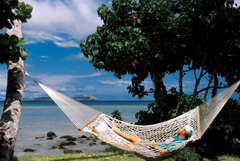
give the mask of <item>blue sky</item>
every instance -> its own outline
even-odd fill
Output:
[[[23,0],[27,3],[33,6],[32,18],[22,25],[23,36],[26,40],[24,47],[27,49],[28,57],[24,63],[26,70],[29,74],[40,82],[60,92],[69,96],[92,95],[101,100],[138,100],[137,96],[133,98],[128,94],[127,87],[131,82],[131,75],[126,75],[120,80],[115,77],[113,73],[109,73],[102,70],[97,70],[90,64],[88,59],[83,56],[79,47],[80,40],[85,39],[87,35],[93,33],[98,25],[102,25],[102,21],[97,14],[97,8],[103,3],[111,7],[111,1],[105,0]],[[30,79],[28,77],[25,82],[26,86],[24,93],[24,98],[26,99],[35,97],[46,96],[46,95],[39,86]],[[4,100],[6,91],[7,72],[6,65],[0,65],[0,100]],[[147,80],[144,84],[150,88],[152,84],[151,80]],[[153,100],[152,95],[143,100]]]
[[[113,73],[106,72],[103,70],[97,70],[90,64],[88,59],[83,56],[79,47],[80,40],[85,39],[87,35],[93,33],[98,25],[102,25],[102,22],[97,14],[97,8],[103,3],[111,7],[111,1],[107,0],[25,0],[25,2],[33,6],[32,18],[28,22],[23,24],[22,28],[23,32],[23,36],[26,40],[24,47],[27,49],[28,57],[24,63],[26,70],[29,74],[40,82],[68,96],[92,95],[96,97],[100,100],[140,100],[136,97],[132,98],[132,96],[128,94],[127,88],[131,83],[131,75],[126,75],[120,80],[115,77]],[[24,91],[24,99],[46,96],[45,92],[34,82],[29,78],[27,78],[25,83],[26,87]],[[0,100],[4,100],[6,92],[7,72],[6,65],[0,65]],[[178,82],[173,76],[163,79],[168,89],[178,85]],[[186,80],[184,84],[185,91],[191,91],[195,82],[194,80]],[[148,78],[143,84],[148,88],[152,88],[152,81]],[[142,100],[153,100],[152,94],[143,98]]]

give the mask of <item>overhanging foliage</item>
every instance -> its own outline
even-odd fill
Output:
[[[23,2],[19,2],[18,0],[2,0],[4,1],[0,1],[0,18],[1,16],[0,24],[0,28],[1,30],[5,28],[11,29],[14,20],[20,20],[21,22],[25,22],[28,20],[27,19],[31,18],[32,6],[28,5]],[[0,36],[0,49],[1,47],[0,54],[0,62],[1,64],[6,63],[7,65],[9,61],[11,61],[15,63],[18,62],[19,58],[23,59],[24,61],[27,57],[27,54],[25,50],[22,46],[25,40],[24,38],[20,38],[14,35],[10,36],[6,33],[1,33]]]

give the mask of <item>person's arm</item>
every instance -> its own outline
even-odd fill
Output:
[[[150,143],[150,146],[154,148],[156,150],[163,156],[167,156],[171,153],[169,151],[162,148],[156,145],[156,143],[153,139]]]
[[[98,135],[98,136],[102,138],[100,139],[103,141],[116,147],[120,146],[121,148],[121,149],[130,151],[134,151],[134,145],[130,143],[123,142],[112,140],[110,140],[104,137],[102,137],[100,136],[102,136],[102,134],[96,130],[96,129],[93,125],[92,127],[92,131]],[[95,136],[97,137],[96,134]],[[117,145],[119,146],[116,146]]]

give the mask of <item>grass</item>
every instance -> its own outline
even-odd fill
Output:
[[[133,154],[128,153],[124,154],[116,152],[98,152],[96,153],[75,153],[71,154],[53,155],[35,156],[28,156],[18,157],[13,160],[16,161],[77,161],[81,160],[88,161],[97,161],[95,160],[102,161],[108,161],[112,160],[117,161],[144,161],[144,160],[138,157]]]
[[[218,159],[220,161],[240,161],[240,158],[237,156],[223,155],[224,156],[219,156]]]
[[[53,155],[33,156],[26,156],[14,158],[14,161],[77,161],[81,160],[86,161],[130,161],[144,161],[144,160],[138,157],[133,154],[126,152],[128,153],[116,152],[97,152],[95,153],[75,153],[71,154]],[[237,156],[224,155],[222,156],[217,157],[217,159],[209,159],[205,158],[201,160],[203,161],[240,161],[240,158]],[[170,159],[166,159],[166,161],[174,161],[174,159],[168,158]]]

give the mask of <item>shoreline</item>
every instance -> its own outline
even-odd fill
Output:
[[[23,138],[25,139],[20,142],[24,145],[19,145],[19,144],[18,140],[14,149],[14,156],[19,157],[25,156],[42,155],[43,155],[66,154],[75,152],[80,153],[84,153],[101,152],[105,150],[108,146],[108,145],[100,140],[95,138],[94,135],[84,132],[80,132],[79,135],[64,135],[58,136],[57,132],[55,137],[48,137],[47,134],[44,136],[37,136],[34,138]]]
[[[70,135],[74,137],[78,138],[82,135],[93,135],[82,131],[79,131],[75,125],[69,119],[58,107],[54,102],[24,102],[23,105],[19,127],[14,150],[14,155],[17,156],[45,155],[52,154],[63,154],[64,150],[60,149],[55,149],[51,146],[59,146],[59,144],[66,140],[59,138],[65,135]],[[85,104],[99,111],[101,111],[105,114],[111,116],[111,112],[117,109],[121,112],[121,116],[123,117],[123,121],[131,123],[136,121],[135,113],[146,108],[148,102],[134,102],[130,101],[120,102],[108,101],[110,102],[102,101],[90,101]],[[106,147],[98,143],[97,145],[88,145],[92,142],[88,141],[87,143],[81,143],[79,139],[75,139],[78,141],[75,141],[76,145],[67,147],[72,150],[80,150],[84,153],[85,152],[95,152],[104,151]],[[57,137],[52,140],[47,140],[47,134],[50,130],[56,133]],[[37,152],[24,152],[25,149],[31,149]],[[2,111],[4,107],[0,107],[0,111]]]

